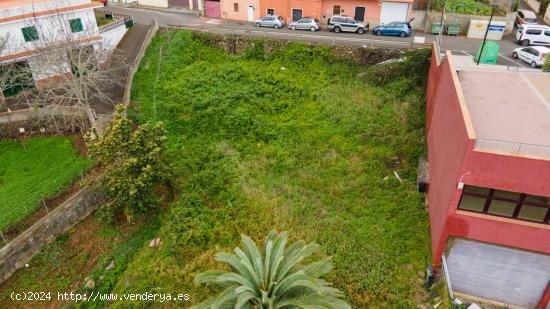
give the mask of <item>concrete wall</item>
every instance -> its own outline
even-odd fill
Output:
[[[526,0],[527,5],[528,5],[537,15],[540,9],[540,1],[536,0]]]
[[[124,20],[120,20],[113,24],[107,25],[106,24],[105,28],[100,29],[102,39],[101,40],[102,48],[109,50],[114,49],[122,39],[128,30],[125,25]]]
[[[550,7],[549,5],[546,11],[546,13],[544,17],[544,18],[547,23],[550,23]]]
[[[266,15],[266,13],[260,10],[260,0],[221,0],[221,17],[224,19],[248,21],[248,7],[251,6],[254,8],[254,12],[252,22],[262,16]],[[234,11],[234,5],[236,2],[238,5],[238,11]]]
[[[97,208],[100,204],[102,199],[96,194],[86,190],[81,190],[61,205],[56,208],[37,222],[30,228],[21,234],[15,239],[0,249],[0,283],[5,280],[18,269],[24,266],[45,244],[53,242],[57,237],[67,231]]]
[[[138,0],[138,4],[140,5],[147,6],[155,7],[168,8],[168,0]]]

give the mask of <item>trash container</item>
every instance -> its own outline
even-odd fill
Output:
[[[432,23],[431,32],[431,34],[439,34],[441,30],[442,26],[442,24],[440,23]]]
[[[483,49],[483,53],[481,57],[480,63],[489,64],[497,64],[498,57],[500,48],[499,44],[493,41],[486,41]],[[483,43],[481,43],[476,55],[476,62],[479,58],[480,60],[480,55]]]
[[[106,19],[112,20],[113,18],[113,13],[109,11],[105,11],[104,15]]]
[[[129,19],[125,20],[125,25],[127,29],[128,29],[134,26],[134,22],[133,19]]]
[[[461,32],[461,24],[457,23],[449,23],[447,27],[447,34],[450,35],[459,35]]]

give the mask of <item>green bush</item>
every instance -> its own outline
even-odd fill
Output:
[[[491,6],[489,1],[484,0],[480,1],[474,0],[446,0],[445,6],[446,12],[451,13],[455,13],[473,15],[480,15],[491,16]],[[434,5],[434,9],[441,12],[443,5],[443,0],[438,0]],[[499,10],[495,11],[496,15],[503,15],[504,11]]]
[[[550,72],[550,56],[547,56],[547,58],[542,68],[544,72]]]
[[[124,108],[120,105],[117,109],[110,124],[103,135],[88,134],[85,138],[91,158],[94,158],[100,171],[99,175],[92,175],[88,185],[94,188],[99,188],[104,193],[107,200],[101,208],[109,220],[119,210],[123,210],[129,220],[137,213],[143,213],[156,204],[156,197],[153,191],[155,185],[164,180],[170,175],[170,171],[162,156],[165,149],[166,134],[162,123],[155,123],[147,122],[140,125],[134,130],[131,121],[124,114]]]

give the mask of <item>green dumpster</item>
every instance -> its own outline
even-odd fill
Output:
[[[109,11],[105,11],[104,15],[106,19],[112,20],[113,18],[113,13]]]
[[[500,46],[496,42],[492,41],[487,41],[486,43],[485,41],[485,45],[483,48],[483,53],[481,57],[480,63],[489,64],[497,64]],[[480,55],[482,47],[483,42],[479,48],[477,52],[475,60],[476,60],[480,59]]]
[[[459,35],[461,32],[461,24],[457,23],[449,23],[447,27],[447,34],[450,35]]]
[[[439,34],[442,28],[442,24],[440,23],[432,23],[431,32],[431,34]]]
[[[134,22],[133,19],[126,19],[125,21],[125,25],[127,29],[132,27],[134,26]]]

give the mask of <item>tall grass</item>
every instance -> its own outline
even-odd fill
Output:
[[[53,196],[58,193],[76,178],[90,165],[90,161],[82,157],[72,145],[70,138],[64,137],[39,137],[30,139],[22,143],[6,140],[0,142],[0,231],[4,231],[11,225],[16,223],[30,214],[39,207],[42,207],[41,200]]]
[[[159,250],[143,249],[129,266],[114,291],[121,292],[179,292],[191,294],[193,303],[206,298],[212,291],[192,284],[195,273],[215,266],[212,255],[219,249],[228,250],[238,244],[240,232],[260,240],[269,229],[288,230],[291,237],[319,243],[325,256],[332,256],[336,268],[328,279],[344,292],[354,308],[367,306],[375,308],[412,307],[425,299],[418,274],[429,252],[428,222],[421,195],[415,191],[416,164],[419,156],[424,153],[424,82],[426,76],[428,53],[424,51],[408,53],[404,62],[370,68],[334,61],[329,48],[294,44],[268,54],[256,48],[241,55],[231,56],[193,40],[188,32],[169,32],[155,37],[134,80],[132,113],[136,120],[154,119],[164,121],[169,132],[169,157],[177,172],[174,182],[179,196],[164,216],[160,233],[163,244]],[[130,304],[121,302],[114,305],[123,307]],[[394,170],[402,178],[402,183],[394,175]],[[157,66],[160,70],[157,82]]]

